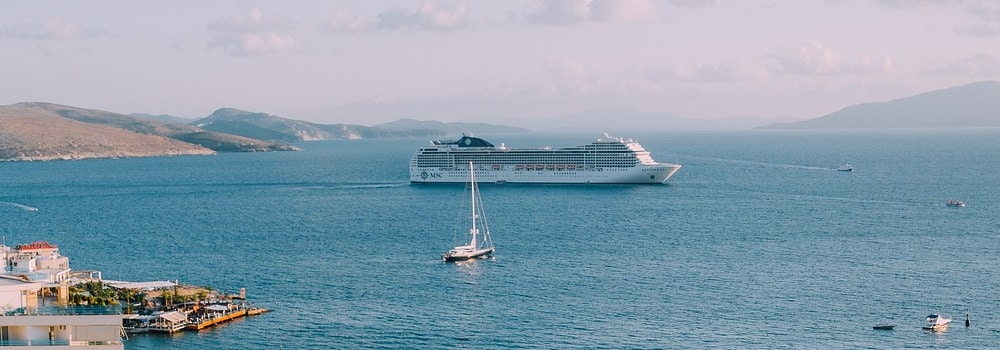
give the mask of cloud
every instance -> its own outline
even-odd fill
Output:
[[[243,56],[282,52],[292,52],[301,50],[303,46],[294,36],[282,33],[288,26],[283,22],[265,16],[262,10],[254,8],[244,15],[214,21],[206,25],[208,29],[218,34],[214,40],[209,44],[209,48],[218,48],[234,56]]]
[[[965,13],[973,17],[966,24],[955,27],[954,32],[959,35],[971,37],[995,37],[1000,36],[1000,4],[995,1],[969,0],[869,0],[877,4],[894,9],[909,10],[937,11],[964,8]]]
[[[951,75],[977,77],[981,78],[990,77],[996,77],[1000,76],[1000,53],[992,52],[986,52],[977,54],[969,58],[959,61],[947,66],[934,69],[925,73],[935,75]]]
[[[1000,4],[983,2],[971,5],[967,8],[967,12],[977,18],[978,22],[964,26],[956,27],[955,32],[960,35],[974,37],[995,37],[1000,36]]]
[[[625,72],[605,74],[594,73],[583,64],[575,60],[567,58],[549,60],[542,65],[542,70],[547,78],[546,83],[540,89],[549,97],[567,97],[602,98],[610,96],[617,96],[629,98],[661,92],[665,86],[677,80],[674,76],[646,72],[630,73]]]
[[[385,9],[372,18],[357,14],[348,8],[342,7],[336,9],[323,26],[334,33],[359,33],[379,30],[386,31],[413,30],[448,31],[468,27],[468,5],[464,2],[451,3],[435,2],[424,2],[417,8],[412,10],[396,8]]]
[[[250,33],[221,37],[209,45],[212,47],[217,47],[233,55],[243,56],[279,52],[292,52],[300,50],[303,46],[292,36],[268,32],[269,33]]]
[[[591,3],[591,13],[593,18],[598,21],[627,22],[646,20],[652,19],[655,15],[657,9],[655,4],[649,0],[596,0]]]
[[[969,13],[977,17],[981,20],[991,22],[1000,22],[1000,3],[986,2],[981,2],[969,6],[967,10]]]
[[[886,7],[902,9],[927,8],[937,6],[943,6],[962,5],[968,3],[970,0],[869,0],[872,2]]]
[[[258,8],[252,8],[246,13],[242,15],[216,20],[206,25],[209,29],[220,32],[248,32],[263,31],[277,29],[283,29],[287,27],[284,23],[265,16],[262,10]]]
[[[893,64],[891,58],[874,59],[868,56],[863,56],[853,60],[842,58],[840,54],[818,42],[812,42],[801,46],[794,52],[777,53],[769,55],[768,58],[772,64],[772,72],[776,75],[829,75],[862,74],[888,72],[893,71]]]
[[[591,0],[545,0],[540,7],[530,12],[527,17],[527,21],[532,23],[554,25],[567,25],[585,22],[591,20]]]
[[[980,37],[987,38],[1000,36],[1000,26],[991,24],[980,23],[978,24],[968,25],[955,28],[955,33],[963,36],[972,37]]]
[[[426,28],[437,30],[444,30],[464,27],[466,21],[465,17],[467,12],[468,6],[464,3],[459,3],[451,5],[444,5],[428,2],[421,5],[420,9],[416,12],[416,21]]]
[[[669,0],[668,3],[677,7],[692,8],[708,7],[713,6],[719,3],[719,0]]]
[[[324,27],[329,30],[339,33],[344,33],[359,32],[366,29],[371,25],[371,21],[364,16],[360,14],[355,13],[348,8],[343,6],[336,9],[331,17],[327,21]]]
[[[104,31],[96,27],[81,25],[68,22],[56,18],[44,19],[33,18],[35,19],[22,19],[10,24],[0,27],[0,36],[19,39],[32,40],[64,40],[86,38],[93,38],[105,35]]]
[[[670,77],[688,82],[705,83],[712,83],[742,81],[757,80],[764,79],[770,76],[769,72],[765,69],[761,67],[757,67],[749,64],[730,62],[731,63],[713,64],[698,64],[678,65],[673,67],[670,71]]]
[[[664,1],[642,0],[545,0],[538,6],[528,11],[523,21],[530,23],[560,26],[591,22],[630,22],[650,20],[657,18],[663,4],[684,8],[697,8],[715,5],[718,0],[676,0]]]
[[[593,91],[597,83],[595,77],[588,73],[582,64],[570,59],[563,58],[545,63],[542,68],[547,74],[553,84],[549,90],[552,93],[562,92],[572,94],[585,94]]]

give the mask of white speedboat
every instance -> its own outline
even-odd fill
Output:
[[[844,171],[849,172],[854,170],[854,169],[851,165],[847,164],[844,164],[839,166],[835,169],[838,171]]]
[[[946,203],[947,206],[952,207],[964,207],[965,205],[966,204],[962,201],[953,199],[949,199]]]
[[[495,251],[492,242],[488,225],[486,221],[485,211],[479,194],[478,187],[475,176],[473,164],[469,162],[469,171],[472,209],[471,218],[471,228],[469,232],[471,236],[470,244],[457,246],[450,250],[442,256],[442,260],[446,262],[451,262],[467,260],[478,258],[486,258]],[[484,232],[480,233],[479,227],[483,228]]]
[[[927,315],[925,327],[924,325],[923,330],[929,330],[933,331],[942,330],[946,329],[950,324],[952,320],[951,318],[947,318],[943,316],[936,314]]]

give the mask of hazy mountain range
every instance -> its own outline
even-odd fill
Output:
[[[345,139],[390,138],[408,137],[435,138],[467,131],[495,133],[528,132],[524,129],[481,123],[445,123],[434,121],[419,121],[412,119],[401,119],[394,122],[371,126],[343,124],[319,124],[278,117],[273,115],[224,108],[216,111],[208,117],[187,123],[203,129],[265,140],[275,140],[287,142]]]
[[[181,124],[167,123],[103,111],[79,108],[47,103],[20,103],[0,107],[0,160],[36,160],[141,157],[179,155],[200,155],[213,154],[218,151],[267,151],[296,149],[291,146],[260,141],[239,136],[210,132]]]
[[[873,102],[851,106],[818,118],[788,123],[773,124],[761,127],[769,129],[826,129],[833,128],[846,129],[869,128],[955,128],[1000,127],[1000,81],[983,81],[960,86],[928,92],[886,102]]]
[[[508,126],[484,123],[451,122],[447,123],[436,121],[424,121],[408,118],[404,118],[395,121],[376,125],[377,128],[400,131],[407,130],[428,130],[443,131],[448,134],[455,135],[467,132],[486,133],[514,133],[529,132],[529,129]]]
[[[648,131],[710,130],[745,130],[771,123],[793,121],[793,118],[779,118],[744,116],[712,119],[687,118],[668,112],[647,112],[635,108],[617,107],[606,107],[539,120],[506,119],[500,122],[504,124],[518,125],[534,131],[557,132],[592,132],[609,131],[613,132]]]
[[[0,107],[0,160],[39,160],[141,157],[183,155],[206,155],[218,152],[251,152],[299,150],[289,142],[342,139],[411,137],[435,138],[457,133],[461,130],[489,132],[523,132],[527,130],[479,123],[455,123],[423,122],[407,119],[374,127],[343,124],[325,125],[277,117],[273,115],[223,108],[205,118],[194,120],[164,115],[138,114],[126,115],[112,112],[46,103],[19,103]]]
[[[664,112],[645,112],[631,108],[612,108],[598,109],[541,120],[523,120],[492,117],[501,123],[518,127],[495,124],[424,121],[408,118],[373,126],[342,124],[318,124],[261,113],[223,108],[202,119],[193,120],[166,115],[140,114],[127,115],[111,112],[47,103],[21,103],[0,107],[0,160],[38,160],[209,154],[217,152],[245,152],[297,150],[290,142],[344,139],[415,137],[424,138],[441,138],[466,132],[481,133],[512,133],[534,131],[610,131],[615,132],[640,130],[743,129],[759,128],[778,129],[1000,127],[1000,81],[983,81],[885,102],[866,103],[848,107],[819,118],[795,121],[788,118],[738,117],[708,120],[687,118]]]

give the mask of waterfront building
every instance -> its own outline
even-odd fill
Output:
[[[13,276],[30,281],[40,281],[52,283],[61,283],[70,278],[69,258],[61,256],[56,245],[43,241],[38,241],[33,243],[18,245],[13,248],[0,244],[0,253],[3,257],[5,265],[3,275]]]
[[[34,282],[8,276],[0,276],[0,303],[3,313],[0,317],[0,349],[80,349],[123,350],[122,331],[122,316],[119,308],[99,307],[72,307],[39,305],[39,292],[45,285],[41,282]]]

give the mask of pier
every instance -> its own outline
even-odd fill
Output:
[[[146,304],[135,314],[129,314],[122,318],[125,331],[130,334],[152,332],[173,333],[186,330],[197,331],[219,325],[243,317],[262,314],[271,310],[254,306],[246,300],[245,288],[241,290],[239,295],[228,295],[218,294],[216,290],[209,293],[206,289],[190,286],[176,286],[164,290],[147,292]],[[193,301],[188,297],[195,296]]]
[[[3,337],[0,341],[0,347],[19,344],[53,346],[95,345],[108,349],[122,349],[122,338],[127,339],[129,334],[146,333],[175,333],[187,330],[197,331],[226,323],[239,318],[266,313],[270,309],[255,307],[247,299],[245,287],[240,289],[238,294],[227,294],[207,286],[182,285],[177,281],[157,281],[137,282],[104,280],[100,271],[69,269],[69,258],[60,254],[58,246],[44,240],[9,247],[0,242],[0,256],[5,267],[0,273],[0,299],[6,303],[0,310],[0,316],[17,316],[1,319]]]
[[[193,323],[188,323],[186,329],[193,330],[197,331],[206,328],[231,320],[238,317],[242,317],[247,315],[247,310],[238,310],[240,311],[235,311],[215,317],[202,318],[198,318],[192,319]]]
[[[271,310],[265,308],[247,307],[246,304],[212,304],[202,308],[188,315],[188,323],[185,328],[188,330],[199,330],[217,325],[240,317],[258,315]]]

